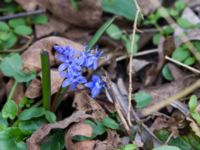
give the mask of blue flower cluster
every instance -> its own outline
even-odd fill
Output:
[[[103,52],[98,51],[98,48],[94,51],[90,50],[81,52],[74,49],[70,46],[63,46],[55,45],[54,48],[56,51],[58,55],[58,59],[62,62],[58,69],[59,72],[61,76],[62,77],[66,79],[63,82],[62,87],[66,87],[70,86],[70,90],[74,90],[78,84],[83,84],[88,88],[91,90],[92,97],[96,97],[101,91],[104,87],[105,85],[103,81],[101,80],[99,76],[95,75],[92,76],[92,80],[88,82],[86,78],[83,75],[83,70],[85,69],[89,69],[96,70],[98,66],[98,62],[99,58],[103,55]]]

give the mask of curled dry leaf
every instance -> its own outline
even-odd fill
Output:
[[[192,119],[188,117],[187,116],[187,120],[190,121],[190,126],[191,128],[198,137],[200,137],[200,128],[198,124],[197,126],[197,123]]]
[[[41,70],[41,66],[40,55],[41,50],[47,50],[49,54],[50,62],[51,65],[55,65],[56,63],[56,59],[54,55],[52,55],[56,52],[53,50],[52,49],[53,45],[57,44],[62,46],[69,45],[73,47],[75,49],[79,50],[83,50],[84,48],[83,46],[77,43],[67,39],[60,37],[52,36],[50,37],[44,38],[38,41],[37,41],[26,50],[22,55],[23,63],[23,67],[24,71],[32,71],[34,70],[38,72]]]
[[[31,11],[35,10],[38,5],[37,1],[33,1],[21,0],[15,0],[19,5],[20,3],[20,5],[23,9],[27,11]]]
[[[56,16],[69,23],[79,26],[84,27],[82,26],[96,27],[101,21],[102,10],[101,7],[101,0],[85,0],[77,1],[78,3],[78,10],[77,10],[71,5],[71,1],[69,0],[56,0],[58,1],[52,0],[37,0],[39,3],[50,11]]]
[[[32,99],[39,97],[41,94],[41,80],[36,78],[37,79],[33,79],[27,88],[25,94],[26,97]]]
[[[99,120],[103,119],[106,115],[105,111],[104,110],[93,98],[88,95],[86,91],[82,91],[80,92],[76,92],[75,97],[73,103],[73,107],[74,107],[78,110],[90,113],[93,118]]]
[[[49,134],[52,129],[64,129],[68,127],[71,123],[76,122],[80,122],[80,121],[90,117],[92,116],[88,115],[81,111],[79,111],[74,113],[71,116],[61,121],[55,122],[57,123],[48,124],[44,125],[41,127],[31,135],[31,137],[27,139],[27,144],[29,149],[32,150],[40,150],[39,142],[40,144],[42,140]]]
[[[82,122],[81,123],[77,123],[71,126],[70,128],[65,135],[65,143],[67,150],[93,150],[95,145],[95,140],[89,140],[77,142],[74,143],[72,140],[73,136],[77,135],[88,136],[86,137],[91,137],[93,133],[93,130],[91,126]]]
[[[159,6],[153,5],[153,2],[156,0],[144,0],[146,1],[142,0],[138,0],[138,3],[141,8],[141,12],[142,11],[144,15],[147,15],[155,11],[158,7]]]
[[[35,27],[36,37],[39,38],[49,35],[52,33],[58,32],[56,33],[62,33],[68,28],[68,24],[65,23],[59,19],[54,17],[49,17],[49,21],[48,24],[40,25],[36,25]]]

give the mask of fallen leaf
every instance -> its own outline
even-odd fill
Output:
[[[79,50],[83,50],[84,48],[83,46],[77,43],[67,39],[60,37],[53,36],[45,38],[44,38],[38,41],[37,41],[32,45],[22,54],[23,64],[23,69],[26,71],[32,71],[34,70],[38,72],[41,70],[40,52],[43,50],[47,50],[49,54],[50,62],[51,65],[55,65],[57,60],[56,59],[54,55],[52,55],[56,52],[52,49],[53,45],[55,45],[56,44],[64,46],[69,45],[73,47],[75,49]]]
[[[159,8],[155,5],[153,5],[153,1],[155,0],[144,0],[146,1],[142,0],[139,0],[138,3],[141,8],[142,13],[145,15],[147,15],[153,12],[157,9]]]
[[[33,99],[39,97],[41,94],[41,80],[36,78],[35,80],[34,78],[28,86],[25,92],[25,96],[28,98]]]
[[[37,0],[42,6],[46,8],[50,11],[56,16],[62,19],[62,20],[75,25],[83,27],[83,26],[96,27],[101,21],[102,10],[101,9],[101,0],[95,0],[97,1],[91,0],[87,0],[77,1],[78,3],[78,10],[77,10],[71,5],[71,1],[69,0],[56,0],[58,1],[52,0]]]
[[[198,137],[200,137],[200,128],[198,124],[197,126],[197,123],[192,119],[188,117],[187,116],[187,120],[190,121],[190,126],[191,128]]]
[[[48,24],[40,25],[35,25],[35,27],[36,37],[39,38],[49,35],[52,33],[62,33],[68,28],[68,24],[65,23],[59,19],[54,17],[49,17],[49,21]]]
[[[31,11],[35,10],[38,5],[37,1],[33,1],[21,0],[15,0],[19,5],[20,3],[20,5],[23,9],[27,11]]]
[[[39,142],[40,144],[44,138],[49,134],[51,130],[56,129],[64,129],[68,127],[71,123],[76,122],[80,122],[80,121],[90,117],[92,116],[88,115],[81,111],[80,111],[73,113],[71,116],[61,121],[55,122],[57,123],[48,124],[44,125],[41,127],[31,135],[31,137],[27,139],[27,144],[29,149],[34,150],[40,150]]]
[[[74,143],[72,140],[73,136],[77,135],[88,136],[86,137],[91,137],[93,133],[93,130],[91,126],[82,122],[81,123],[77,123],[71,126],[67,132],[66,131],[65,138],[65,143],[67,150],[93,150],[95,145],[95,140],[88,140],[77,142]]]

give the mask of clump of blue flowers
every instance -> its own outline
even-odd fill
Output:
[[[61,64],[58,68],[59,74],[60,72],[61,77],[65,78],[65,79],[62,84],[62,87],[66,87],[70,86],[70,89],[73,90],[75,89],[77,85],[82,84],[84,85],[91,90],[91,94],[93,98],[99,95],[105,85],[104,83],[99,76],[95,75],[92,76],[91,81],[87,81],[86,77],[83,76],[83,71],[86,69],[96,70],[98,66],[98,62],[100,57],[102,57],[103,53],[103,52],[98,51],[98,48],[94,51],[92,50],[80,52],[80,51],[74,49],[70,46],[63,46],[55,45],[54,48],[58,54],[58,58],[61,62]]]

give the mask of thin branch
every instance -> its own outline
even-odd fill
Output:
[[[46,12],[44,9],[41,9],[37,10],[26,12],[19,13],[5,16],[0,17],[0,21],[6,21],[6,20],[19,18],[31,16],[42,14]]]
[[[137,9],[135,18],[133,26],[132,38],[131,45],[130,53],[129,62],[130,60],[129,67],[129,85],[128,100],[129,103],[128,108],[128,114],[127,119],[130,126],[132,126],[130,114],[131,110],[131,106],[132,94],[132,75],[133,69],[132,71],[133,57],[133,52],[135,41],[135,35],[137,27],[137,23],[140,11],[140,8],[136,0],[134,0],[136,6],[136,10]]]
[[[182,63],[167,56],[164,58],[172,62],[185,68],[195,73],[200,74],[200,70],[197,69]]]

